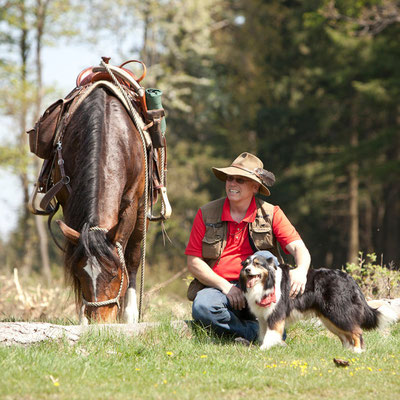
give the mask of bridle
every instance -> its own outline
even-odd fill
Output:
[[[116,242],[115,245],[122,267],[122,274],[121,281],[118,293],[116,297],[112,299],[107,300],[98,302],[88,302],[84,297],[82,292],[82,299],[83,307],[87,306],[94,307],[100,307],[116,303],[119,309],[120,308],[120,304],[119,300],[121,295],[124,283],[124,275],[126,275],[127,281],[127,287],[129,287],[129,278],[124,257],[123,250],[122,246],[120,242]],[[108,232],[108,229],[99,227],[98,226],[94,226],[90,228],[89,227],[89,231],[102,231],[106,233]]]

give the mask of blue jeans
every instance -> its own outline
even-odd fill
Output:
[[[234,310],[231,306],[227,297],[220,290],[213,288],[205,288],[198,292],[192,307],[192,313],[194,320],[211,329],[218,334],[244,338],[250,341],[254,341],[257,339],[259,330],[258,323],[250,313],[247,307],[242,310]]]

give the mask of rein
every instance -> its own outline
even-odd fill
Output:
[[[127,286],[129,286],[129,278],[124,257],[123,252],[122,246],[120,242],[116,242],[115,246],[117,249],[118,254],[122,267],[122,274],[121,281],[118,293],[115,298],[99,302],[90,302],[86,301],[82,294],[83,307],[87,306],[98,307],[116,303],[119,309],[120,307],[120,303],[119,301],[121,294],[124,282],[124,276],[126,273],[127,281]],[[90,228],[89,227],[89,231],[102,231],[106,233],[108,232],[108,229],[95,226]]]

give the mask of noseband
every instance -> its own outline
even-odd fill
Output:
[[[120,285],[118,293],[115,298],[99,302],[90,302],[86,301],[82,292],[82,298],[83,306],[99,307],[107,305],[116,303],[119,309],[120,305],[119,301],[121,294],[124,282],[124,274],[126,274],[127,280],[127,286],[129,286],[129,278],[127,270],[123,253],[123,249],[120,242],[116,242],[115,246],[117,249],[118,254],[122,267],[122,276]],[[89,227],[89,231],[102,231],[106,233],[108,232],[108,229],[95,226],[90,228]]]

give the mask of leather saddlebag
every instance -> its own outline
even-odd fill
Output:
[[[29,136],[30,151],[42,159],[47,159],[51,157],[55,132],[62,113],[64,99],[59,99],[49,107],[46,110],[36,123],[33,129],[27,132]]]

